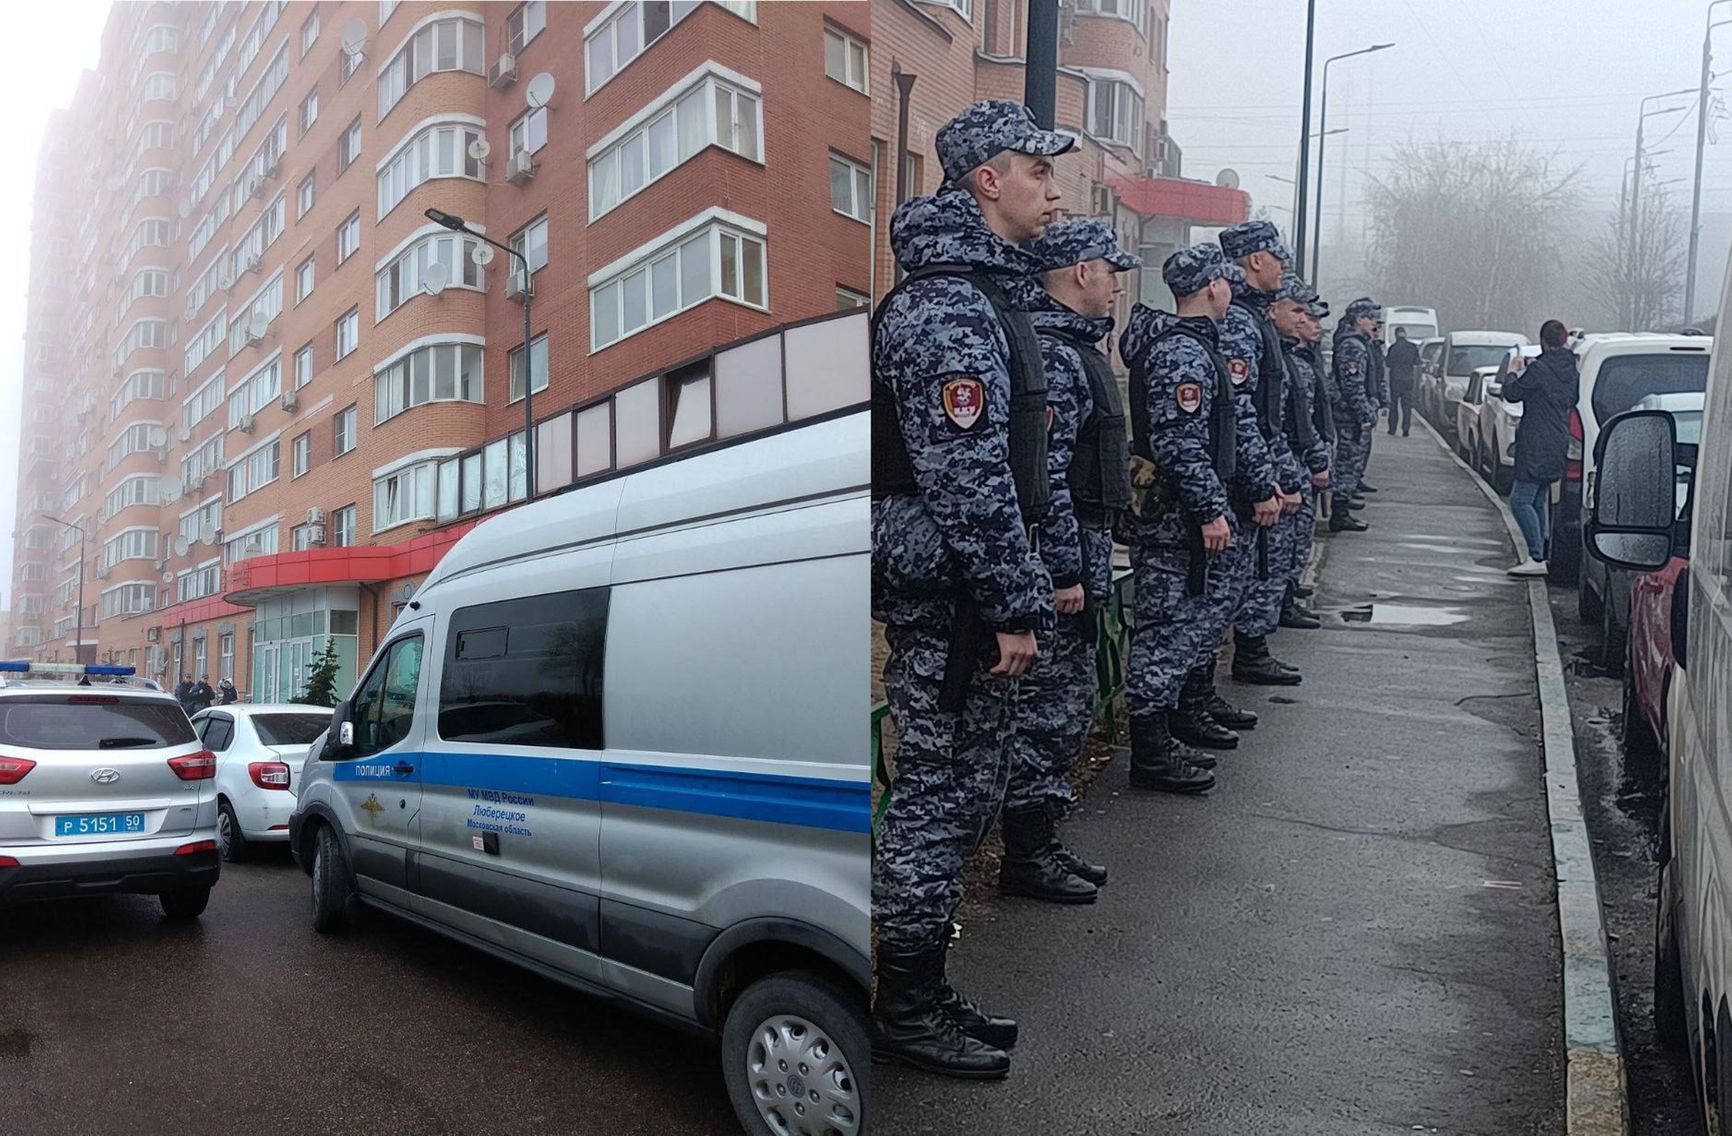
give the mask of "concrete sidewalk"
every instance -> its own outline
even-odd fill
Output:
[[[1018,1016],[1024,1033],[1008,1083],[963,1084],[879,1066],[877,1131],[884,1133],[1138,1134],[1332,1136],[1420,1131],[1498,1136],[1563,1132],[1560,958],[1538,733],[1532,640],[1525,588],[1502,574],[1513,555],[1499,514],[1429,437],[1379,438],[1369,477],[1382,490],[1365,513],[1372,531],[1327,539],[1316,604],[1327,615],[1322,631],[1278,633],[1274,653],[1304,670],[1304,685],[1285,689],[1224,687],[1265,719],[1220,766],[1221,785],[1203,800],[1129,793],[1122,763],[1098,781],[1068,830],[1081,851],[1108,862],[1114,877],[1096,906],[1070,910],[996,899],[966,926],[951,967],[960,986],[988,1008]]]

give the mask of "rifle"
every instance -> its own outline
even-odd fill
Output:
[[[938,702],[938,710],[949,713],[960,712],[963,708],[968,690],[975,672],[982,664],[982,657],[988,641],[989,629],[980,616],[978,605],[964,582],[959,588],[952,625],[949,647]]]

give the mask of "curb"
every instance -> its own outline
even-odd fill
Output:
[[[1566,1132],[1571,1136],[1628,1136],[1628,1114],[1626,1079],[1616,1031],[1610,967],[1596,877],[1582,807],[1576,771],[1574,737],[1556,634],[1545,581],[1531,578],[1526,583],[1532,620],[1537,681],[1540,701],[1547,805],[1555,870],[1562,953],[1566,1056]],[[1519,527],[1504,500],[1452,450],[1428,420],[1420,416],[1420,423],[1457,466],[1466,472],[1500,514],[1516,550],[1526,547]]]

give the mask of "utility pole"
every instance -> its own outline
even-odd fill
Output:
[[[1296,199],[1293,216],[1295,247],[1295,273],[1305,279],[1307,259],[1306,224],[1308,162],[1309,158],[1315,16],[1316,0],[1307,0],[1306,41],[1301,133],[1296,180]]]
[[[1055,125],[1056,70],[1058,62],[1058,0],[1028,0],[1028,25],[1026,50],[1024,102],[1041,128],[1052,131]]]
[[[1311,264],[1313,272],[1311,282],[1314,287],[1319,285],[1320,255],[1324,174],[1324,161],[1325,141],[1329,132],[1327,128],[1327,102],[1329,65],[1335,61],[1379,51],[1392,47],[1393,43],[1384,43],[1330,57],[1324,61],[1322,79],[1322,91],[1319,120],[1318,165],[1318,182],[1315,205],[1316,238],[1312,247]]]
[[[1711,0],[1707,10],[1707,19],[1702,48],[1701,76],[1698,91],[1698,116],[1691,215],[1688,239],[1688,251],[1685,288],[1684,321],[1687,326],[1693,318],[1698,257],[1698,247],[1703,159],[1711,80],[1711,37],[1713,29],[1732,20],[1713,21],[1714,8],[1729,0]]]

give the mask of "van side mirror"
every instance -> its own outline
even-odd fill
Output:
[[[351,719],[351,703],[345,700],[334,709],[330,727],[326,735],[326,740],[319,755],[321,760],[329,761],[344,760],[353,756],[354,729]]]
[[[1498,381],[1494,381],[1489,383],[1486,389],[1487,396],[1491,398],[1500,398],[1502,395],[1503,383]]]
[[[1675,581],[1671,598],[1670,623],[1670,641],[1674,660],[1681,669],[1687,666],[1688,621],[1689,596],[1691,581],[1690,569],[1684,566]]]
[[[1664,566],[1672,555],[1676,512],[1675,423],[1667,411],[1644,410],[1625,413],[1612,419],[1601,432],[1595,446],[1596,482],[1587,528],[1587,545],[1592,555],[1610,565],[1638,571],[1650,571]]]

